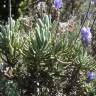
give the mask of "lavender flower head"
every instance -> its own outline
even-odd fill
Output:
[[[91,4],[94,4],[92,5],[96,4],[96,0],[91,0]]]
[[[62,7],[62,0],[54,0],[53,7],[54,8],[58,10],[59,9]]]
[[[81,30],[80,34],[81,36],[81,40],[85,48],[88,47],[89,43],[90,44],[92,36],[91,32],[89,27],[83,27]]]
[[[95,72],[91,71],[90,70],[87,74],[87,82],[91,81],[95,79]]]

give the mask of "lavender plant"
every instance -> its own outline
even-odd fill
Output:
[[[0,39],[0,48],[2,61],[7,64],[10,65],[7,69],[2,72],[4,72],[10,75],[9,73],[12,73],[13,77],[14,78],[6,78],[3,73],[2,80],[4,80],[7,82],[3,84],[6,86],[1,85],[0,83],[0,91],[3,90],[3,94],[2,96],[7,94],[10,96],[14,95],[19,96],[60,96],[58,95],[64,96],[62,95],[69,96],[88,96],[90,91],[93,87],[93,85],[91,85],[95,80],[94,73],[95,67],[95,63],[96,63],[93,57],[85,51],[86,52],[83,51],[84,47],[88,47],[90,42],[91,42],[92,34],[89,27],[83,27],[83,24],[81,25],[77,22],[75,21],[76,25],[74,31],[70,33],[67,29],[63,34],[62,32],[62,36],[56,36],[59,32],[58,27],[58,23],[56,27],[51,21],[51,18],[47,15],[45,14],[43,18],[38,18],[35,22],[35,28],[31,27],[30,30],[26,29],[26,34],[21,34],[22,31],[20,27],[20,22],[15,22],[11,23],[11,31],[9,24],[4,27],[1,26]],[[53,5],[57,12],[61,7],[61,3],[63,2],[58,0],[54,0]],[[91,84],[90,88],[91,89],[87,90],[89,84],[90,86]],[[13,74],[14,70],[11,69],[15,69],[15,74]],[[6,87],[5,91],[1,88],[3,88]],[[83,23],[87,20],[85,18]],[[87,75],[85,73],[89,72]],[[88,80],[90,82],[85,82]],[[78,35],[79,33],[80,31],[80,35]],[[87,15],[88,11],[86,14]],[[16,58],[16,63],[15,61]],[[0,94],[1,96],[1,91]]]

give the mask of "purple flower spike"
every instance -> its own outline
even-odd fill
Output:
[[[85,28],[87,27],[84,27],[82,28],[80,34],[81,32],[81,40],[85,48],[88,47],[89,43],[90,44],[92,36],[91,32],[89,27]]]
[[[62,7],[62,0],[54,0],[53,7],[58,10],[59,9]]]
[[[87,82],[89,82],[95,79],[95,72],[91,71],[90,70],[87,74]]]

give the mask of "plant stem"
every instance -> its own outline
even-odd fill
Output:
[[[10,30],[11,32],[11,10],[12,12],[11,0],[9,0],[9,18]]]

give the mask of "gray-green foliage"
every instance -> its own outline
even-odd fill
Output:
[[[10,66],[14,66],[15,64],[16,63],[18,62],[17,58],[18,58],[20,54],[19,49],[21,48],[22,44],[21,40],[22,42],[22,38],[20,36],[20,32],[18,28],[20,26],[18,24],[20,23],[13,21],[15,20],[12,20],[11,25],[10,27],[9,23],[4,26],[1,26],[0,29],[0,49],[1,57],[4,63],[6,63],[10,65]],[[11,31],[10,29],[11,27]],[[16,62],[15,61],[16,59]]]
[[[85,74],[87,70],[94,69],[95,69],[94,60],[91,56],[92,55],[87,54],[81,43],[80,39],[78,36],[80,28],[80,25],[78,24],[79,27],[75,27],[78,28],[72,33],[68,32],[64,33],[61,37],[57,37],[56,29],[54,29],[54,23],[52,27],[52,24],[50,18],[47,14],[43,19],[38,19],[35,25],[36,25],[34,29],[36,29],[24,34],[27,36],[21,36],[21,35],[22,30],[20,30],[20,23],[21,22],[17,21],[16,22],[12,20],[11,25],[11,31],[9,25],[1,26],[0,31],[0,51],[1,55],[0,55],[3,62],[9,65],[14,69],[15,67],[15,74],[13,74],[13,78],[11,78],[11,83],[8,83],[10,78],[6,78],[3,73],[2,78],[6,80],[6,83],[4,83],[4,86],[7,86],[5,94],[10,94],[7,96],[12,96],[14,93],[17,96],[25,96],[31,96],[39,94],[39,96],[57,96],[59,93],[68,95],[73,94],[75,89],[77,95],[79,96],[86,91],[83,91],[83,87],[81,87],[85,84],[86,78]],[[15,58],[17,61],[21,61],[19,63],[14,60]],[[2,87],[1,83],[0,86]]]

